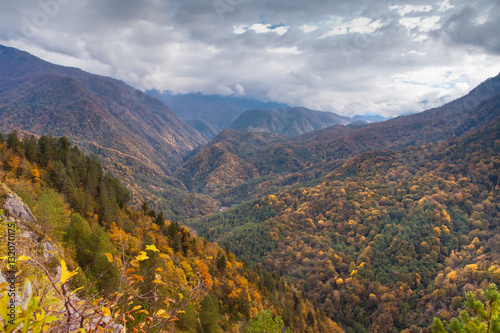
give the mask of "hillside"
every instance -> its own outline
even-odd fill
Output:
[[[15,130],[26,132],[39,136],[49,134],[68,137],[72,143],[77,143],[85,152],[96,154],[106,170],[121,177],[133,191],[132,195],[135,205],[147,199],[157,207],[167,209],[174,208],[172,204],[165,203],[164,194],[179,200],[184,197],[196,201],[210,211],[216,205],[209,198],[197,197],[183,193],[185,189],[179,181],[168,177],[181,165],[185,154],[206,142],[202,135],[181,120],[162,102],[134,89],[120,81],[87,73],[75,68],[62,67],[48,63],[29,54],[16,49],[0,46],[0,130],[5,132]]]
[[[59,332],[118,330],[124,327],[133,332],[240,332],[249,327],[261,327],[263,320],[271,321],[288,332],[342,332],[337,325],[314,308],[313,304],[289,281],[258,266],[249,266],[236,260],[231,252],[194,235],[185,227],[164,219],[163,215],[143,204],[141,212],[128,208],[129,193],[119,180],[103,172],[101,165],[94,159],[88,157],[75,146],[70,146],[67,138],[42,137],[37,141],[33,136],[21,141],[12,133],[5,138],[0,134],[0,207],[4,208],[0,226],[3,242],[0,251],[3,260],[7,260],[7,230],[10,242],[15,244],[18,287],[14,290],[21,297],[15,321],[7,324],[7,313],[2,310],[0,326],[13,331],[23,325],[26,331]],[[0,283],[12,277],[10,271],[0,272]],[[0,302],[9,301],[3,282],[0,291],[3,296]]]
[[[230,127],[241,132],[264,132],[273,133],[290,136],[298,136],[312,131],[321,129],[338,124],[345,125],[351,123],[351,118],[343,117],[331,112],[325,112],[315,111],[302,107],[267,110],[250,110],[246,111],[242,114],[232,123]]]
[[[264,102],[254,99],[243,97],[224,96],[214,95],[205,95],[200,93],[174,94],[152,90],[145,92],[153,97],[161,100],[171,107],[177,115],[206,136],[210,140],[225,129],[230,127],[231,123],[246,110],[257,109],[269,109],[284,108],[288,106],[282,103],[268,102]]]
[[[226,129],[205,146],[196,154],[187,161],[175,174],[185,184],[188,189],[207,194],[216,197],[223,191],[229,189],[256,177],[258,177],[258,172],[254,166],[247,162],[261,150],[271,145],[289,140],[288,138],[274,134],[266,133],[242,133],[232,129]]]
[[[203,219],[190,221],[189,225],[209,239],[230,247],[239,258],[263,263],[264,267],[274,270],[296,282],[327,316],[338,322],[349,332],[383,332],[402,331],[429,332],[434,315],[446,321],[458,314],[465,291],[478,291],[492,282],[500,283],[499,229],[500,193],[500,121],[498,105],[492,122],[459,138],[396,150],[381,150],[366,152],[349,159],[339,168],[320,179],[317,185],[283,190]],[[479,108],[471,113],[482,115]]]

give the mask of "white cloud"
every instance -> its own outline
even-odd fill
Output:
[[[288,31],[289,27],[290,26],[273,26],[269,24],[256,23],[249,26],[242,25],[236,26],[233,27],[233,33],[239,35],[243,34],[248,31],[251,30],[259,34],[269,33],[273,32],[279,35],[283,35]]]
[[[328,25],[330,25],[330,28],[328,32],[321,37],[324,38],[332,36],[341,35],[350,33],[354,33],[371,34],[384,25],[379,21],[373,21],[372,19],[365,17],[361,17],[353,19],[349,19],[338,17],[332,17]]]
[[[292,47],[288,47],[272,48],[268,48],[267,50],[272,53],[285,54],[301,54],[302,52],[298,50],[296,46]]]
[[[451,5],[450,6],[449,0],[445,0],[439,3],[438,2],[439,9],[437,9],[441,12],[443,12],[451,9],[455,7]]]
[[[391,10],[395,10],[402,16],[404,16],[410,13],[422,13],[429,12],[433,9],[431,5],[422,5],[418,6],[414,5],[405,5],[403,6],[392,6],[388,8]]]
[[[235,88],[236,93],[241,96],[245,94],[245,90],[243,86],[239,84],[236,84],[234,90]]]
[[[388,115],[420,110],[458,97],[482,81],[500,72],[500,47],[496,30],[500,31],[499,0],[484,0],[473,2],[461,0],[434,2],[427,0],[410,0],[398,7],[389,7],[380,1],[364,0],[356,1],[288,0],[286,4],[268,0],[232,1],[231,9],[223,13],[222,19],[214,9],[211,1],[201,0],[175,1],[171,0],[140,2],[129,0],[90,0],[69,2],[31,38],[23,37],[23,17],[30,18],[43,9],[29,0],[0,1],[0,43],[19,48],[54,63],[82,68],[87,71],[120,79],[140,89],[154,88],[182,93],[193,91],[231,95],[237,94],[348,114],[363,113],[368,110]]]
[[[307,34],[308,33],[314,32],[315,31],[319,29],[319,27],[312,25],[310,25],[306,24],[301,27],[301,28],[303,32]]]

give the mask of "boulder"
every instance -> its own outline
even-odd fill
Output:
[[[28,222],[35,222],[36,220],[35,218],[28,207],[23,203],[15,196],[11,193],[9,193],[5,201],[5,206],[4,204],[5,209],[9,210],[10,213]]]

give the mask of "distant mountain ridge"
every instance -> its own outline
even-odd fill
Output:
[[[407,116],[402,116],[382,122],[367,124],[336,125],[307,133],[289,140],[269,142],[254,150],[253,154],[242,155],[233,153],[230,148],[236,144],[242,147],[247,146],[247,136],[230,135],[230,140],[220,135],[184,164],[177,174],[183,179],[197,179],[196,185],[187,187],[216,195],[217,199],[231,202],[232,198],[247,200],[249,196],[263,194],[274,186],[288,185],[315,179],[337,168],[347,159],[357,154],[372,150],[380,149],[399,150],[409,146],[418,145],[459,137],[471,131],[476,130],[500,116],[500,75],[484,82],[465,96],[438,108]],[[224,152],[238,158],[226,158],[233,165],[245,166],[245,170],[252,170],[252,173],[244,172],[237,182],[231,181],[226,184],[226,178],[217,176],[216,170],[227,170],[221,161],[216,166],[208,161],[214,157],[212,151],[215,143],[220,147],[225,147]],[[229,192],[220,191],[231,188]],[[218,184],[215,186],[206,186],[209,184]],[[211,192],[214,187],[218,190]]]
[[[246,111],[242,114],[232,123],[230,127],[241,132],[265,132],[291,136],[298,136],[312,131],[321,129],[338,124],[345,125],[349,124],[353,120],[347,117],[343,117],[331,112],[324,112],[311,110],[304,107],[289,108],[266,110],[250,110]]]
[[[352,121],[355,122],[380,122],[385,121],[391,119],[391,117],[385,117],[378,114],[365,114],[363,115],[356,115],[352,117]]]
[[[246,97],[211,95],[205,95],[200,93],[174,94],[167,92],[162,92],[155,90],[148,90],[146,93],[161,100],[171,107],[174,112],[182,119],[202,133],[209,139],[214,137],[225,129],[229,127],[236,118],[245,111],[252,109],[276,109],[289,107],[286,104],[274,102],[264,102],[254,99]]]

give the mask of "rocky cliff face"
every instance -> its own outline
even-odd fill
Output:
[[[16,258],[24,254],[23,249],[29,248],[43,250],[43,256],[39,259],[45,267],[49,267],[48,263],[55,260],[59,261],[64,258],[64,253],[56,244],[51,241],[40,237],[39,226],[35,217],[27,205],[18,197],[12,193],[7,193],[3,207],[4,211],[0,218],[4,218],[9,225],[15,224],[17,229],[15,237],[16,254]],[[119,333],[124,332],[124,326],[117,324],[110,324],[108,328],[114,333]],[[59,281],[61,277],[61,267],[58,266],[54,273],[53,281]],[[0,284],[7,283],[6,274],[0,270]],[[16,293],[15,300],[17,306],[21,305],[21,293]],[[71,295],[72,303],[83,301],[74,295]],[[89,325],[95,328],[100,324],[96,321],[91,321]],[[100,319],[107,323],[111,318],[106,316]],[[76,319],[80,314],[76,312],[71,312]],[[74,327],[75,332],[79,327]],[[1,298],[4,293],[0,293]],[[73,332],[73,327],[69,329]],[[76,321],[70,319],[71,322]]]
[[[9,193],[5,201],[4,208],[10,212],[10,213],[19,218],[29,222],[35,222],[36,220],[34,216],[28,207],[18,198],[11,193]]]

